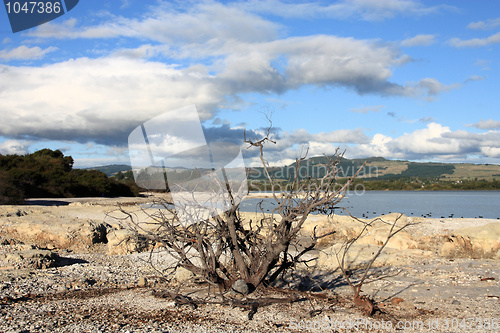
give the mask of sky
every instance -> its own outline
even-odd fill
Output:
[[[309,156],[334,153],[339,146],[347,158],[367,158],[373,156],[414,161],[488,163],[500,164],[500,2],[496,0],[469,1],[365,0],[318,1],[314,2],[272,0],[222,1],[81,0],[77,6],[63,16],[34,28],[12,34],[5,8],[0,8],[0,154],[27,154],[43,148],[58,149],[73,157],[78,168],[112,164],[129,164],[128,135],[143,123],[166,112],[196,104],[207,140],[233,142],[241,145],[247,166],[257,164],[257,153],[242,142],[244,130],[250,139],[262,138],[272,121],[271,136],[277,143],[266,145],[265,158],[273,165],[288,164],[307,151]]]

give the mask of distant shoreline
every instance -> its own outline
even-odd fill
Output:
[[[138,204],[150,202],[151,200],[169,197],[167,193],[163,194],[159,193],[155,193],[146,195],[146,194],[136,197],[88,197],[56,198],[31,198],[25,199],[25,205],[50,206],[63,206],[75,203],[96,203],[110,201],[114,201],[120,203],[136,203]],[[457,189],[435,190],[372,190],[366,189],[367,192],[499,192],[500,190],[467,190]],[[268,191],[250,191],[246,197],[249,198],[272,198],[273,196],[272,192]],[[280,192],[278,190],[275,195],[280,196]]]

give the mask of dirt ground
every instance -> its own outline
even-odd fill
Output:
[[[64,200],[37,201],[25,206],[4,206],[0,207],[0,304],[0,332],[7,332],[297,332],[301,331],[352,332],[360,331],[381,332],[399,331],[412,332],[500,332],[500,262],[495,253],[484,252],[484,245],[495,250],[497,220],[471,219],[425,219],[412,226],[400,240],[384,250],[384,255],[370,274],[371,283],[365,284],[362,293],[375,301],[378,310],[370,318],[352,303],[352,291],[341,275],[333,257],[327,255],[337,238],[324,245],[315,267],[286,276],[267,289],[260,289],[242,299],[228,293],[224,297],[236,300],[219,305],[220,299],[207,292],[208,287],[193,279],[165,282],[145,260],[146,253],[109,254],[109,244],[99,243],[67,249],[43,247],[11,231],[13,226],[27,225],[37,235],[35,225],[46,234],[51,230],[64,237],[73,224],[85,221],[113,224],[108,212],[115,210],[118,203],[131,209],[148,202],[151,198],[129,199],[88,198],[70,201]],[[12,262],[14,253],[34,250],[58,254],[57,264],[37,267]],[[207,302],[193,306],[165,296],[165,291],[183,294],[194,300],[202,298]],[[462,244],[456,239],[468,239],[471,246],[483,246],[483,252],[465,248],[451,248],[445,243]],[[377,237],[372,235],[356,256],[362,261],[365,252],[376,246]],[[325,226],[329,222],[326,217],[316,216],[307,222]],[[255,306],[264,299],[277,301],[271,305]],[[337,220],[335,227],[353,222]],[[363,272],[353,269],[353,278]]]

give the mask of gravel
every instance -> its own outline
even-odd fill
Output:
[[[370,328],[375,332],[395,331],[396,324],[414,325],[421,322],[433,326],[432,331],[487,332],[486,322],[498,323],[500,312],[499,261],[480,259],[427,259],[406,266],[375,269],[372,278],[389,275],[365,286],[362,292],[378,301],[381,311],[371,318],[365,317],[350,301],[350,290],[337,273],[315,272],[309,275],[299,274],[275,285],[286,289],[257,290],[247,297],[287,297],[291,289],[302,301],[290,304],[281,303],[259,308],[252,320],[248,320],[248,310],[226,305],[204,304],[195,309],[188,306],[176,306],[172,299],[155,297],[156,291],[167,290],[174,291],[177,285],[174,279],[167,283],[145,261],[149,254],[136,254],[113,256],[97,253],[87,254],[59,253],[66,260],[64,266],[41,269],[0,269],[0,332],[260,332],[269,331],[276,332],[315,331],[327,324],[332,328],[334,324],[344,322],[345,326],[323,331],[340,332],[363,331]],[[419,332],[428,331],[407,326],[404,332]],[[186,285],[192,289],[206,290],[206,286]],[[147,281],[147,287],[138,287],[140,281]],[[393,329],[379,326],[390,322]],[[358,326],[350,326],[347,321],[358,322]],[[169,259],[165,257],[157,261],[167,263]],[[458,326],[462,319],[467,320],[462,327]],[[390,302],[394,297],[401,298],[398,302]]]

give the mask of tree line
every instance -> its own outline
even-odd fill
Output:
[[[134,182],[126,179],[120,181],[114,178],[109,178],[102,172],[94,170],[73,169],[74,159],[70,156],[66,156],[59,150],[44,149],[25,155],[0,155],[0,204],[20,204],[27,198],[39,198],[103,196],[109,197],[118,196],[138,196],[139,189]]]
[[[378,178],[380,179],[372,178],[357,178],[353,180],[349,186],[349,190],[361,189],[369,191],[382,190],[407,191],[448,191],[459,190],[463,191],[472,190],[500,190],[500,180],[494,179],[490,181],[482,179],[477,179],[454,181],[438,179],[440,177],[412,177],[410,178]],[[268,181],[258,180],[249,180],[249,189],[251,192],[268,191],[272,190],[271,186]],[[276,191],[283,190],[289,190],[291,182],[290,181],[276,181],[273,186]],[[307,185],[314,188],[321,186],[319,181],[315,179],[311,179]],[[335,183],[338,187],[343,186],[348,180],[348,178],[338,178]]]

